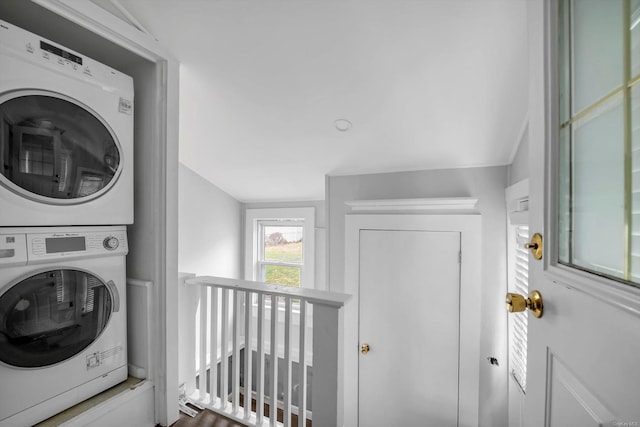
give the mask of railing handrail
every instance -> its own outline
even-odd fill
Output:
[[[339,308],[343,306],[350,297],[350,295],[322,290],[292,287],[279,285],[269,284],[261,282],[210,276],[199,276],[187,279],[185,283],[189,285],[215,287],[225,289],[231,289],[254,292],[260,294],[297,298],[308,302],[312,304],[319,304]]]

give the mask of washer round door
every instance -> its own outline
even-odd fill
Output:
[[[87,106],[60,94],[45,91],[23,90],[0,96],[0,184],[23,197],[49,204],[76,204],[91,200],[105,193],[114,185],[122,169],[121,148],[115,135],[102,118]]]
[[[107,325],[111,314],[118,301],[117,291],[112,282],[106,283],[95,276],[85,271],[66,269],[58,269],[44,272],[31,276],[17,283],[0,296],[0,361],[13,366],[27,368],[43,367],[64,361],[79,353],[95,341]]]

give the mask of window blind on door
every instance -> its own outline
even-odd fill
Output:
[[[509,352],[511,375],[520,387],[524,393],[526,389],[527,349],[527,336],[528,310],[522,312],[510,314],[509,336],[510,348]],[[529,230],[527,225],[514,225],[515,234],[514,257],[515,262],[514,269],[515,273],[512,286],[512,292],[527,296],[529,292],[528,289],[528,253],[524,246],[529,240]]]

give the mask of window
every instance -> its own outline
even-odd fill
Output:
[[[640,110],[640,24],[640,0],[611,0],[605,1],[561,0],[559,4],[558,101],[559,168],[558,177],[558,263],[637,286],[640,282]]]
[[[314,287],[314,225],[315,221],[314,208],[282,208],[278,209],[246,209],[245,279],[280,285],[310,288]]]
[[[300,287],[302,270],[305,264],[303,247],[304,239],[304,222],[299,220],[289,220],[283,219],[279,221],[267,220],[258,220],[259,239],[258,240],[258,259],[256,264],[258,280],[266,283]]]

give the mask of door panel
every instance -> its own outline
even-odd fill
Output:
[[[360,328],[359,332],[360,344],[369,344],[370,351],[359,356],[359,426],[366,427],[400,425],[440,425],[455,426],[458,422],[458,379],[460,320],[460,232],[361,230],[360,235]]]
[[[556,86],[548,87],[557,73],[555,56],[551,54],[557,49],[557,35],[554,28],[558,5],[555,1],[547,0],[543,2],[527,2],[530,25],[530,102],[529,121],[530,193],[529,216],[531,233],[540,232],[545,238],[543,260],[537,261],[529,257],[530,288],[539,290],[544,300],[544,314],[538,319],[531,317],[529,324],[527,390],[525,414],[526,425],[531,427],[634,426],[640,425],[640,368],[638,362],[640,351],[640,317],[637,309],[640,295],[637,289],[558,264],[557,220],[557,183],[558,95]],[[607,250],[608,244],[592,236],[589,244],[600,244],[601,248]],[[598,173],[607,173],[608,168],[603,167]]]
[[[583,385],[581,381],[571,372],[570,368],[561,362],[552,352],[548,357],[549,375],[548,383],[552,392],[548,403],[549,407],[549,425],[570,426],[598,427],[612,425],[616,418],[608,411],[600,399]]]

